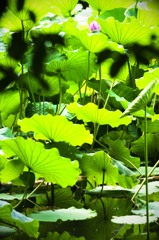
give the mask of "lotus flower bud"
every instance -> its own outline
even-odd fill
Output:
[[[100,26],[94,19],[89,26],[90,31],[93,32],[100,32]]]

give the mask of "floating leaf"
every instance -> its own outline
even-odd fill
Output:
[[[142,224],[146,224],[147,220],[146,221],[146,216],[141,216],[131,215],[127,215],[129,216],[113,217],[113,219],[111,220],[113,223],[122,224],[138,224],[138,225]],[[153,222],[157,221],[157,217],[150,216],[149,219],[150,224],[152,222]]]
[[[68,220],[72,221],[77,220],[83,220],[89,218],[91,218],[97,216],[96,212],[89,209],[82,209],[84,208],[76,209],[75,207],[71,207],[67,209],[60,209],[52,211],[53,210],[42,211],[35,213],[30,214],[29,216],[32,218],[37,220],[41,222],[55,222],[59,220],[59,219],[63,221],[68,221]]]
[[[17,227],[21,230],[27,234],[31,237],[33,237],[37,238],[39,234],[38,230],[39,226],[39,225],[38,221],[32,219],[23,215],[12,208],[11,204],[8,203],[4,201],[0,201],[0,221],[7,224]]]
[[[10,128],[6,127],[2,128],[0,130],[0,140],[3,140],[9,138],[13,138],[14,137],[12,133]]]
[[[159,202],[150,202],[149,205],[149,215],[152,216],[159,218]],[[146,214],[146,208],[147,207],[143,206],[141,208],[136,210],[132,210],[132,213],[135,214],[142,216],[145,216]]]
[[[141,109],[145,109],[147,105],[150,101],[153,93],[154,93],[154,88],[156,87],[156,83],[158,82],[154,81],[151,81],[144,90],[142,90],[138,96],[129,106],[124,112],[121,117],[124,117],[130,114],[132,114],[137,111]]]
[[[80,237],[78,238],[74,236],[72,236],[67,232],[65,231],[61,234],[60,234],[57,232],[49,232],[47,233],[47,237],[45,238],[41,238],[41,240],[85,240],[85,239],[84,237]]]
[[[54,148],[47,150],[45,149],[43,144],[35,141],[31,139],[25,139],[21,137],[18,137],[14,139],[4,140],[2,143],[2,149],[6,152],[15,155],[17,155],[20,159],[28,168],[29,169],[38,174],[46,179],[46,181],[61,185],[62,187],[66,187],[69,185],[74,185],[80,173],[80,169],[78,167],[78,162],[76,161],[72,161],[71,163],[70,159],[61,157],[59,154],[58,149]]]
[[[47,140],[57,142],[67,142],[74,146],[75,146],[79,145],[80,147],[83,143],[87,143],[91,144],[92,142],[92,136],[91,136],[89,131],[85,129],[84,125],[82,124],[73,124],[72,122],[68,121],[66,117],[62,116],[53,116],[49,114],[44,116],[45,115],[39,115],[35,114],[32,118],[23,118],[25,119],[19,121],[18,123],[20,126],[22,131],[25,132],[33,131],[34,133],[34,137],[37,139]]]
[[[123,119],[123,121],[121,121],[121,116],[122,112],[119,110],[114,111],[110,111],[104,108],[100,109],[98,109],[98,106],[93,103],[89,103],[83,106],[78,104],[74,102],[75,103],[71,103],[67,108],[70,113],[75,113],[78,119],[81,120],[81,119],[85,122],[89,122],[98,123],[99,125],[103,125],[108,124],[112,127],[117,127],[123,124],[125,125],[129,125],[131,123],[132,119],[132,117],[128,117]]]

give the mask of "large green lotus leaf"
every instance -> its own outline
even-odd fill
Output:
[[[27,234],[31,237],[38,238],[39,232],[38,233],[39,225],[38,221],[32,219],[18,212],[12,208],[11,204],[8,204],[10,203],[4,201],[0,201],[0,222],[2,222],[10,225],[14,227],[14,226],[18,228]]]
[[[72,122],[68,121],[66,117],[64,116],[53,116],[50,114],[43,116],[45,115],[39,115],[35,114],[33,117],[29,118],[24,118],[23,120],[19,120],[18,124],[20,125],[22,131],[25,132],[33,131],[34,133],[34,137],[37,139],[48,140],[56,142],[65,142],[69,143],[74,146],[80,146],[84,143],[88,143],[91,144],[92,142],[92,137],[89,131],[85,129],[84,125],[82,124],[73,124]]]
[[[7,117],[11,114],[15,114],[19,112],[20,105],[20,101],[19,92],[15,90],[15,91],[10,90],[6,90],[0,93],[0,112],[1,120],[2,122],[7,119]]]
[[[7,162],[4,168],[1,172],[1,173],[0,177],[1,181],[6,183],[11,181],[19,177],[22,172],[24,167],[24,163],[20,160],[11,160]]]
[[[101,31],[108,35],[112,41],[116,42],[116,43],[124,45],[129,44],[136,42],[140,43],[141,44],[149,44],[151,40],[151,36],[153,33],[153,32],[150,28],[150,27],[143,26],[136,18],[132,18],[131,21],[124,20],[122,23],[112,17],[110,17],[106,19],[107,20],[99,19],[97,20],[101,27]]]
[[[105,144],[109,146],[109,147],[108,151],[111,156],[118,160],[122,161],[127,167],[132,168],[138,168],[140,165],[140,159],[139,157],[135,157],[130,155],[130,150],[125,146],[124,141],[119,139],[115,140],[112,140],[108,137],[109,138],[105,137],[107,138],[102,138],[102,142],[103,140]]]
[[[41,0],[39,5],[39,1],[37,0],[31,1],[33,0],[25,0],[23,8],[19,11],[17,9],[17,4],[18,0],[14,0],[12,1],[8,1],[8,9],[6,13],[2,16],[0,24],[1,27],[6,28],[10,30],[15,31],[22,30],[22,21],[25,32],[29,30],[45,16],[49,11],[49,7],[48,3],[44,0]]]
[[[72,161],[71,163],[70,159],[61,157],[59,154],[58,149],[54,148],[47,150],[45,149],[43,144],[35,141],[31,139],[25,139],[21,137],[16,137],[18,138],[12,139],[3,140],[2,145],[2,149],[6,152],[10,151],[14,153],[14,155],[17,155],[20,159],[27,167],[27,168],[45,178],[47,180],[46,181],[61,185],[63,187],[65,187],[69,185],[74,185],[80,173],[80,170],[77,161]]]
[[[83,106],[78,104],[74,102],[75,103],[71,103],[67,108],[70,113],[74,113],[77,117],[77,118],[81,120],[81,119],[85,122],[89,122],[98,123],[99,125],[103,125],[108,124],[112,127],[117,127],[123,124],[125,125],[129,125],[132,121],[132,117],[124,118],[122,122],[120,116],[121,118],[122,113],[120,110],[112,111],[110,111],[104,108],[100,109],[98,109],[98,106],[93,103],[89,103]]]
[[[59,0],[53,1],[55,0],[51,0],[50,2],[49,0],[50,6],[51,6],[50,11],[57,15],[61,15],[68,16],[72,13],[71,12],[75,7],[78,2],[78,0]]]
[[[123,113],[121,117],[124,117],[130,114],[132,114],[137,111],[143,109],[144,111],[147,105],[150,101],[155,89],[157,84],[157,81],[152,81],[146,86],[147,87],[140,92],[140,93],[129,106]]]
[[[143,89],[151,82],[158,79],[159,72],[159,68],[154,68],[156,69],[153,69],[147,72],[145,72],[143,77],[136,79],[136,85],[140,90]],[[158,96],[159,94],[159,83],[158,80],[155,88],[154,91]]]
[[[83,45],[87,48],[86,49],[90,51],[90,52],[94,52],[95,53],[99,52],[103,50],[107,47],[108,43],[108,37],[102,33],[89,33],[88,31],[82,30],[84,31],[79,31],[78,36]]]
[[[71,52],[66,53],[67,60],[58,61],[54,61],[54,60],[47,64],[46,65],[46,71],[50,72],[51,73],[59,75],[59,72],[63,78],[67,81],[81,82],[87,79],[88,71],[88,52],[86,51],[80,50],[76,50]],[[89,57],[90,63],[89,77],[90,76],[96,72],[95,56],[91,54]]]
[[[64,221],[68,221],[68,220],[72,221],[77,220],[83,220],[89,218],[91,218],[97,216],[96,212],[89,209],[86,209],[82,208],[78,209],[74,207],[71,207],[67,209],[60,209],[52,211],[53,210],[42,211],[35,213],[30,214],[29,216],[32,218],[37,220],[41,222],[55,222],[60,219],[60,220]]]
[[[0,153],[0,182],[1,180],[1,172],[4,168],[7,163],[7,159],[2,155],[1,156],[1,151]]]
[[[45,238],[41,238],[41,240],[85,240],[85,238],[83,237],[78,237],[80,238],[71,235],[67,232],[65,231],[61,234],[60,234],[57,232],[49,232],[47,233],[47,237]]]
[[[149,212],[150,216],[154,216],[158,218],[159,218],[159,202],[150,202],[149,205]],[[136,210],[132,210],[132,213],[139,215],[145,216],[146,214],[146,206],[142,206],[141,208]]]
[[[148,133],[147,134],[147,138],[148,154],[149,158],[151,158],[157,156],[158,153],[159,155],[159,148],[158,150],[159,140],[159,136],[158,134]],[[132,141],[131,147],[131,151],[137,155],[141,157],[144,157],[144,136],[141,136],[140,138],[133,142]]]
[[[96,10],[101,12],[102,10],[102,12],[116,8],[126,8],[132,5],[135,1],[133,0],[126,1],[120,0],[113,1],[107,0],[87,0],[87,1],[90,5],[90,6]]]
[[[143,8],[138,8],[137,14],[137,18],[143,25],[147,25],[152,27],[157,26],[159,25],[159,13],[158,8],[152,10],[150,9],[145,8],[141,7]],[[157,30],[156,33],[157,35]]]
[[[88,155],[83,155],[82,159],[79,160],[80,167],[84,175],[91,178],[95,178],[95,180],[97,184],[98,185],[103,183],[103,174],[104,176],[104,183],[108,185],[116,185],[116,184],[118,181],[119,175],[118,170],[117,168],[113,166],[111,157],[103,151],[99,151],[94,154]]]
[[[107,185],[116,186],[117,184],[125,188],[131,188],[137,184],[136,178],[134,175],[128,174],[123,174],[125,170],[121,172],[121,164],[120,166],[116,166],[116,164],[114,164],[112,159],[109,155],[102,151],[100,151],[93,154],[87,155],[83,155],[82,159],[79,160],[80,167],[84,175],[86,175],[89,179],[93,179],[96,183],[98,185],[103,184],[103,183]]]

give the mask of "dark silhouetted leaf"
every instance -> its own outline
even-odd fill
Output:
[[[22,10],[24,6],[25,0],[18,0],[17,3],[17,10],[20,11]]]
[[[7,1],[1,1],[0,6],[0,18],[6,10],[7,6]]]
[[[0,65],[0,72],[2,75],[2,77],[0,79],[0,91],[2,91],[11,83],[16,80],[17,80],[17,76],[14,71],[14,69],[10,67],[6,67],[2,65]]]
[[[11,42],[9,47],[8,48],[8,52],[11,57],[17,60],[21,60],[24,54],[27,49],[27,45],[23,38],[23,32],[21,31],[15,33],[14,34],[13,32]]]
[[[36,23],[36,16],[34,12],[29,10],[28,12],[29,14],[30,19],[35,23]]]
[[[113,63],[110,69],[110,73],[111,77],[115,77],[118,73],[122,67],[123,67],[126,62],[128,58],[126,54],[120,54],[119,58]]]

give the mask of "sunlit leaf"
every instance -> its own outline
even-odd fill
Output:
[[[18,228],[27,234],[31,237],[33,237],[37,238],[39,234],[38,230],[39,226],[39,225],[38,221],[32,219],[18,212],[12,208],[12,205],[4,201],[0,201],[0,221],[2,222]]]
[[[90,33],[86,31],[79,31],[78,34],[78,36],[83,45],[91,52],[99,52],[103,50],[108,44],[108,37],[102,33]]]
[[[41,222],[55,222],[60,219],[60,220],[65,221],[72,220],[70,221],[77,220],[83,220],[89,218],[95,217],[97,215],[96,212],[89,209],[78,209],[74,207],[70,207],[72,208],[64,209],[60,209],[52,211],[53,210],[42,211],[35,213],[30,214],[29,216],[34,219],[35,219]]]
[[[62,186],[63,187],[65,187],[69,185],[74,185],[80,173],[80,169],[78,167],[78,162],[76,161],[72,161],[71,163],[70,159],[61,157],[59,154],[58,149],[54,148],[47,150],[45,149],[43,144],[35,141],[31,139],[25,139],[21,137],[18,137],[14,139],[4,140],[2,143],[2,148],[5,152],[9,152],[13,154],[18,156],[23,163],[32,171],[39,174],[40,176],[45,178],[47,180],[45,181],[56,183]]]
[[[90,6],[96,10],[101,12],[101,11],[103,12],[107,10],[111,10],[112,9],[121,7],[126,8],[132,5],[135,2],[132,0],[126,1],[118,0],[114,1],[104,0],[87,0],[87,1],[90,5]]]
[[[15,113],[19,112],[20,104],[20,99],[19,92],[15,90],[14,91],[10,90],[6,90],[0,93],[0,112],[1,120],[2,122],[8,118],[9,114],[17,114]]]
[[[20,126],[22,131],[25,132],[33,131],[34,133],[34,137],[37,139],[47,140],[57,142],[65,142],[69,143],[74,146],[75,146],[79,145],[80,147],[83,143],[87,143],[91,144],[92,142],[92,136],[91,136],[89,131],[85,129],[84,125],[82,124],[73,124],[72,122],[68,121],[66,117],[62,116],[53,116],[49,114],[44,116],[45,115],[39,115],[35,114],[33,117],[29,118],[23,118],[25,119],[19,121],[18,123]]]
[[[131,123],[132,119],[132,117],[124,118],[122,122],[120,116],[121,118],[122,113],[120,110],[110,111],[104,108],[100,109],[98,109],[98,106],[93,103],[89,103],[83,106],[78,104],[74,102],[75,103],[71,103],[67,108],[70,113],[74,113],[77,117],[77,118],[81,120],[81,119],[85,122],[90,122],[97,123],[101,125],[109,124],[112,127],[117,127],[123,124],[128,125]]]
[[[78,237],[80,238],[71,235],[67,232],[65,231],[61,234],[60,234],[57,232],[49,232],[47,233],[47,237],[45,238],[41,238],[41,240],[85,240],[85,238],[83,237]]]
[[[118,224],[140,224],[138,225],[142,224],[146,224],[147,220],[146,221],[146,216],[145,216],[129,215],[128,216],[114,217],[113,218],[111,221]],[[150,216],[149,219],[150,224],[151,222],[155,222],[157,219],[157,217]]]
[[[131,18],[131,21],[124,20],[122,23],[112,17],[110,17],[105,20],[101,19],[99,19],[97,20],[101,27],[102,32],[103,32],[109,36],[111,40],[119,44],[126,45],[126,44],[130,44],[136,42],[143,44],[149,44],[151,40],[152,31],[150,28],[150,27],[143,26],[136,18]]]
[[[148,84],[151,84],[149,83],[158,79],[159,69],[159,68],[154,68],[156,69],[153,69],[147,72],[145,72],[143,77],[136,79],[136,85],[140,90],[145,88]],[[154,90],[155,93],[159,95],[159,83],[158,81]]]
[[[55,0],[53,0],[49,1],[49,2],[51,6],[51,9],[50,10],[54,13],[58,15],[61,15],[68,16],[72,13],[71,12],[75,7],[78,2],[78,0],[62,0],[64,1],[59,0],[53,1]]]
[[[154,89],[156,86],[157,82],[155,81],[151,81],[146,87],[146,88],[141,91],[137,98],[135,98],[135,99],[124,112],[122,115],[122,117],[124,117],[130,114],[132,114],[137,111],[141,109],[145,109],[147,105],[151,99],[153,92],[154,94]]]
[[[22,172],[24,167],[24,165],[22,161],[18,160],[11,160],[7,162],[4,168],[1,172],[0,179],[1,177],[1,181],[6,183],[12,181],[14,179],[18,178]]]
[[[36,23],[40,20],[47,14],[49,10],[49,6],[47,2],[45,0],[41,0],[39,5],[39,1],[37,0],[34,1],[30,0],[25,0],[25,2],[23,8],[19,11],[18,12],[17,5],[17,0],[12,0],[14,1],[8,1],[8,11],[2,16],[0,26],[11,30],[13,31],[22,30],[24,26],[24,30],[27,31],[31,29],[34,25]],[[23,22],[23,26],[22,24]]]

